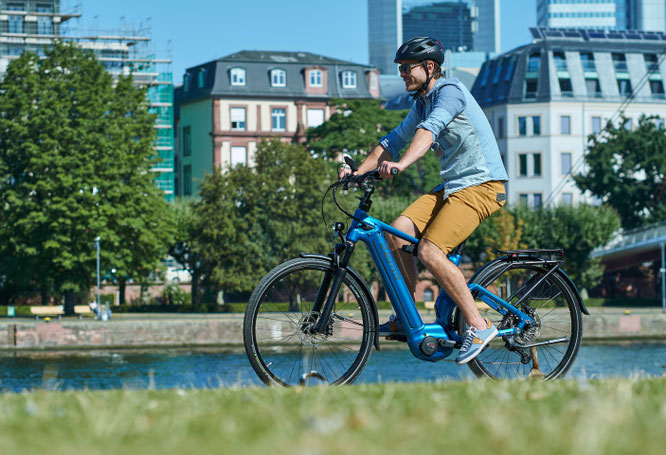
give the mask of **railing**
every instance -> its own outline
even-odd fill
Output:
[[[592,258],[602,256],[612,251],[625,249],[652,241],[656,242],[661,241],[666,241],[666,222],[627,231],[619,232],[607,245],[595,249],[591,254]]]
[[[596,66],[594,61],[582,61],[582,63],[583,71],[588,72],[596,72]]]

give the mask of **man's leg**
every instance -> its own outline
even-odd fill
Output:
[[[410,244],[409,242],[392,235],[387,235],[386,238],[394,258],[413,299],[415,298],[415,290],[417,278],[417,269],[415,256],[402,250],[402,246]],[[392,223],[393,227],[404,232],[413,237],[420,237],[417,227],[410,219],[405,216],[401,215]]]
[[[473,297],[470,292],[465,279],[459,268],[449,260],[439,247],[427,239],[423,239],[419,245],[419,259],[435,277],[438,283],[453,300],[458,306],[462,312],[468,325],[481,329],[486,329],[486,322],[479,312]]]

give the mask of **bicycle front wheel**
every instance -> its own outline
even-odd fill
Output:
[[[292,386],[297,385],[342,384],[351,383],[361,372],[370,355],[376,323],[370,302],[361,283],[348,273],[343,281],[324,333],[311,333],[312,322],[317,320],[319,315],[313,311],[314,303],[326,276],[335,271],[329,260],[313,258],[299,258],[281,264],[264,277],[253,293],[246,309],[243,332],[245,348],[252,367],[262,381],[268,385]]]
[[[511,304],[532,317],[535,323],[524,328],[520,334],[498,338],[489,344],[487,348],[467,365],[477,376],[503,379],[528,378],[547,380],[564,376],[576,358],[582,338],[582,317],[575,291],[561,271],[555,271],[546,277],[548,269],[534,265],[516,263],[507,268],[507,263],[499,262],[482,273],[473,281]],[[475,296],[481,314],[492,321],[499,330],[513,328],[520,322],[517,316],[510,313],[503,316],[492,309]],[[458,331],[462,334],[465,328],[464,320],[460,317],[458,321]]]

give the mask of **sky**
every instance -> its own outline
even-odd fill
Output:
[[[165,56],[171,50],[172,66],[175,84],[181,83],[183,74],[187,68],[244,50],[304,51],[368,65],[368,13],[366,0],[188,0],[69,0],[64,6],[80,3],[82,16],[78,21],[80,30],[96,29],[101,32],[120,27],[122,23],[150,26],[157,56]],[[500,40],[502,53],[529,42],[531,38],[528,28],[536,25],[536,0],[500,0]]]

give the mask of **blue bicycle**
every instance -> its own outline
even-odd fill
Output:
[[[436,320],[424,324],[383,235],[389,234],[411,242],[403,249],[416,254],[418,240],[368,215],[375,186],[381,178],[376,170],[360,175],[349,176],[331,185],[333,199],[338,208],[352,219],[348,231],[340,221],[332,225],[340,241],[329,255],[303,254],[276,267],[261,280],[251,296],[245,314],[243,329],[245,348],[252,367],[263,382],[270,385],[350,384],[359,376],[369,358],[373,345],[379,351],[378,312],[372,293],[364,280],[348,265],[358,240],[366,244],[376,266],[396,316],[405,329],[406,342],[415,358],[433,362],[443,360],[461,345],[466,324],[452,299],[442,290],[435,304]],[[563,251],[555,249],[500,251],[501,256],[478,269],[468,284],[481,313],[496,325],[500,333],[469,366],[477,376],[495,378],[532,378],[548,380],[561,377],[568,371],[577,356],[582,336],[582,313],[589,314],[574,284],[562,269]],[[352,215],[337,202],[336,190],[354,185],[362,190],[359,206]],[[458,266],[464,242],[448,256]]]

